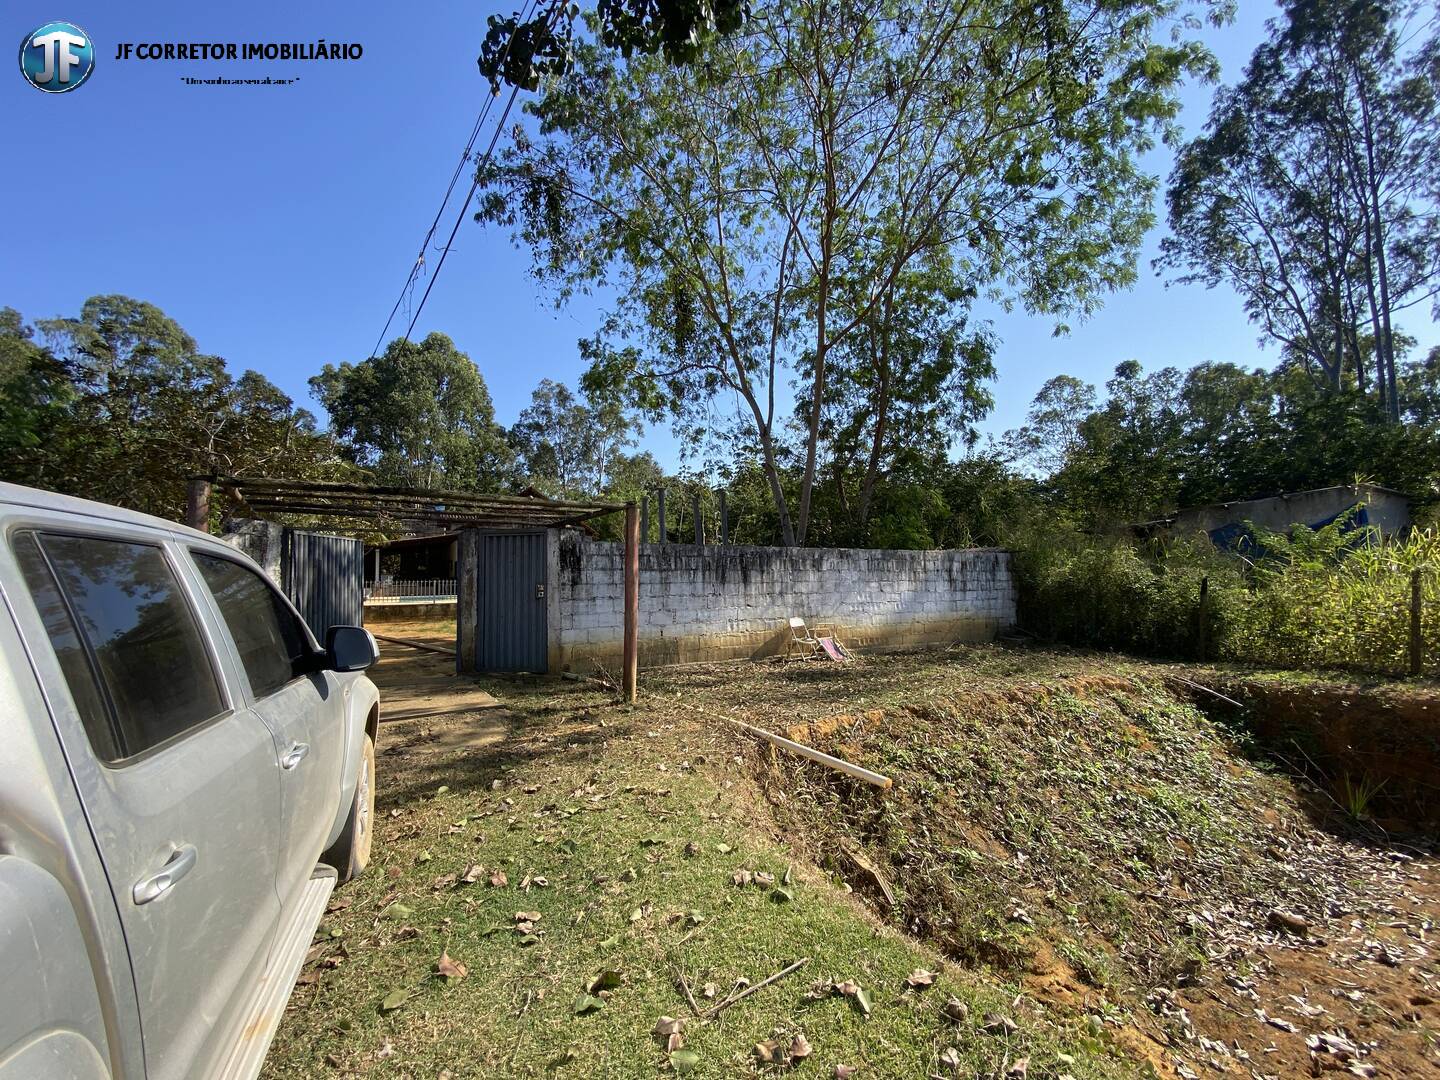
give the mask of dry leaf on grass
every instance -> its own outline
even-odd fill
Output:
[[[447,952],[443,952],[435,966],[435,974],[446,979],[457,981],[464,978],[468,974],[468,970],[464,964],[452,959]]]

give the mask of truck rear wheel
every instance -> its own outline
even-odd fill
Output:
[[[322,861],[339,871],[339,884],[360,876],[369,861],[372,847],[375,791],[375,749],[373,739],[367,734],[364,738],[352,805],[344,829],[333,846],[322,857]]]

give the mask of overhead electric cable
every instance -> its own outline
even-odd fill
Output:
[[[406,280],[371,353],[372,358],[378,354],[393,321],[402,306],[410,313],[408,298],[412,297],[416,278],[426,264],[425,255],[460,176],[467,162],[473,160],[474,147],[498,94],[489,92],[477,116],[465,146],[450,179],[433,221],[421,243],[418,256],[411,266]],[[520,24],[532,17],[540,0],[529,0]],[[502,130],[515,96],[514,89],[497,126],[497,131]],[[514,34],[507,41],[500,62],[502,69],[514,39]],[[467,208],[477,186],[473,184],[466,202]],[[407,339],[414,324],[413,318],[405,335]],[[493,149],[496,140],[492,139],[486,158]],[[427,286],[426,297],[430,293]],[[442,252],[441,263],[445,257]],[[558,9],[558,3],[552,11]],[[455,237],[452,231],[451,240]],[[421,306],[425,303],[422,297]]]

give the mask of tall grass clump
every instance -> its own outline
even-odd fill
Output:
[[[1417,529],[1401,540],[1386,541],[1374,530],[1349,528],[1343,518],[1317,530],[1298,525],[1289,535],[1253,530],[1251,541],[1235,552],[1219,552],[1203,536],[1161,542],[1090,536],[1066,529],[1032,530],[1012,541],[1021,626],[1045,639],[1154,656],[1201,659],[1200,614],[1201,581],[1209,579],[1204,657],[1296,669],[1342,668],[1380,674],[1408,673],[1412,571],[1421,571],[1423,664],[1426,674],[1440,674],[1440,531]]]
[[[1042,638],[1156,656],[1195,656],[1199,645],[1199,600],[1202,580],[1209,578],[1209,640],[1226,627],[1246,588],[1242,566],[1197,541],[1138,543],[1126,538],[1099,538],[1065,530],[1031,532],[1012,547],[1018,590],[1019,625]]]
[[[1377,673],[1403,674],[1409,671],[1412,572],[1420,571],[1422,660],[1429,674],[1440,669],[1440,532],[1418,529],[1402,540],[1385,542],[1372,530],[1345,532],[1337,522],[1320,529],[1296,528],[1291,535],[1260,534],[1264,555],[1254,561],[1249,601],[1229,627],[1225,654],[1234,659],[1270,666],[1308,669],[1341,667]]]

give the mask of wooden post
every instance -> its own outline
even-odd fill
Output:
[[[1198,658],[1203,662],[1207,657],[1208,633],[1208,576],[1202,578],[1200,586],[1198,618]]]
[[[721,545],[728,545],[729,541],[728,514],[727,516],[726,494],[724,490],[718,491]]]
[[[460,672],[475,672],[478,668],[478,631],[479,531],[470,527],[460,532],[457,568],[456,646],[456,669]]]
[[[209,532],[211,497],[211,483],[207,478],[193,477],[188,481],[187,488],[186,517],[185,522],[189,527],[205,532]]]
[[[637,698],[638,649],[639,567],[639,517],[635,501],[628,501],[625,511],[624,588],[624,620],[623,624],[624,646],[623,696],[626,702],[634,703]]]
[[[640,538],[642,543],[649,543],[649,496],[643,496],[640,502]]]
[[[668,543],[667,528],[665,490],[662,486],[657,492],[658,532],[658,543]]]
[[[1422,599],[1422,572],[1418,568],[1412,571],[1411,580],[1409,652],[1409,669],[1412,676],[1419,676],[1423,670]]]
[[[698,546],[704,546],[704,527],[701,509],[701,498],[698,493],[692,496],[692,510],[694,521],[694,543]]]

